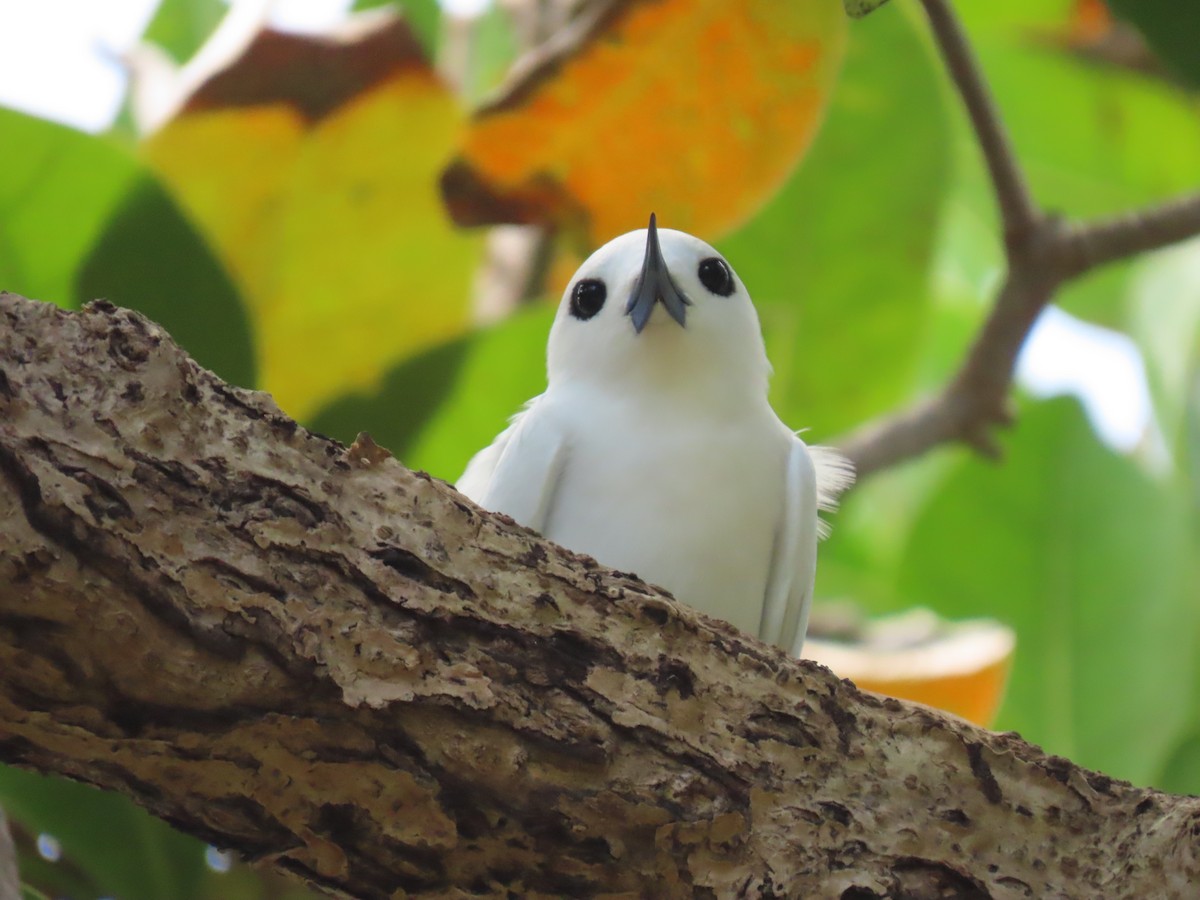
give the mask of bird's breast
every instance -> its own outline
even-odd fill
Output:
[[[661,410],[593,411],[570,426],[566,461],[544,531],[549,538],[612,567],[634,573],[671,591],[678,599],[753,634],[757,634],[776,532],[781,517],[789,436],[773,414],[715,417],[675,414]]]

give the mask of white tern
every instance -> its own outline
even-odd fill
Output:
[[[528,403],[491,445],[474,455],[456,487],[484,508],[504,513],[563,546],[664,587],[678,599],[797,655],[803,643],[814,580],[820,509],[828,509],[853,479],[849,462],[829,448],[809,447],[778,418],[768,401],[769,364],[756,311],[742,282],[717,250],[688,233],[658,228],[652,214],[648,229],[626,233],[600,248],[582,265],[567,287],[548,338],[548,389]]]

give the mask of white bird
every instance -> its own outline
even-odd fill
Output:
[[[657,228],[652,214],[648,229],[626,233],[600,248],[581,266],[566,289],[548,338],[548,389],[530,401],[491,445],[474,455],[456,487],[484,508],[504,513],[563,546],[664,587],[678,599],[797,655],[802,645],[813,590],[820,509],[829,509],[853,479],[850,463],[829,448],[809,447],[776,416],[767,399],[770,370],[758,318],[746,289],[727,262],[710,245],[684,232]]]

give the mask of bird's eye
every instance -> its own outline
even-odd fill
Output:
[[[730,296],[734,290],[734,284],[732,272],[725,261],[717,257],[709,257],[700,262],[698,269],[698,277],[702,284],[711,292],[720,296]]]
[[[606,284],[600,279],[584,279],[575,284],[571,293],[569,309],[572,316],[581,320],[587,320],[596,315],[603,308],[607,294]]]

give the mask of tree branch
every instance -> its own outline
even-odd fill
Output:
[[[1157,250],[1200,234],[1200,192],[1147,210],[1129,213],[1109,220],[1097,221],[1076,226],[1064,238],[1063,254],[1072,276],[1083,274],[1095,268],[1145,252]]]
[[[947,0],[921,0],[949,72],[963,100],[989,171],[1008,242],[1018,241],[1042,216],[1033,200],[978,62],[962,27]]]
[[[410,472],[366,443],[349,451],[283,417],[267,396],[230,387],[189,360],[162,331],[137,315],[98,303],[78,314],[0,294],[0,760],[121,791],[182,829],[348,897],[557,895],[891,897],[1078,896],[1079,885],[1106,897],[1185,896],[1200,875],[1200,801],[1131,787],[933,710],[865,694],[815,664],[798,661],[680,605],[631,576],[608,571],[471,504],[442,482]]]
[[[913,458],[945,443],[964,443],[989,457],[1000,456],[993,429],[1013,422],[1008,398],[1020,349],[1039,316],[1063,284],[1099,266],[1200,234],[1200,194],[1110,220],[1067,225],[1042,211],[1033,200],[968,39],[947,0],[922,0],[937,43],[965,106],[989,171],[1004,230],[1006,273],[990,313],[954,378],[936,395],[864,426],[841,441],[839,446],[855,466],[858,485],[870,474]]]

